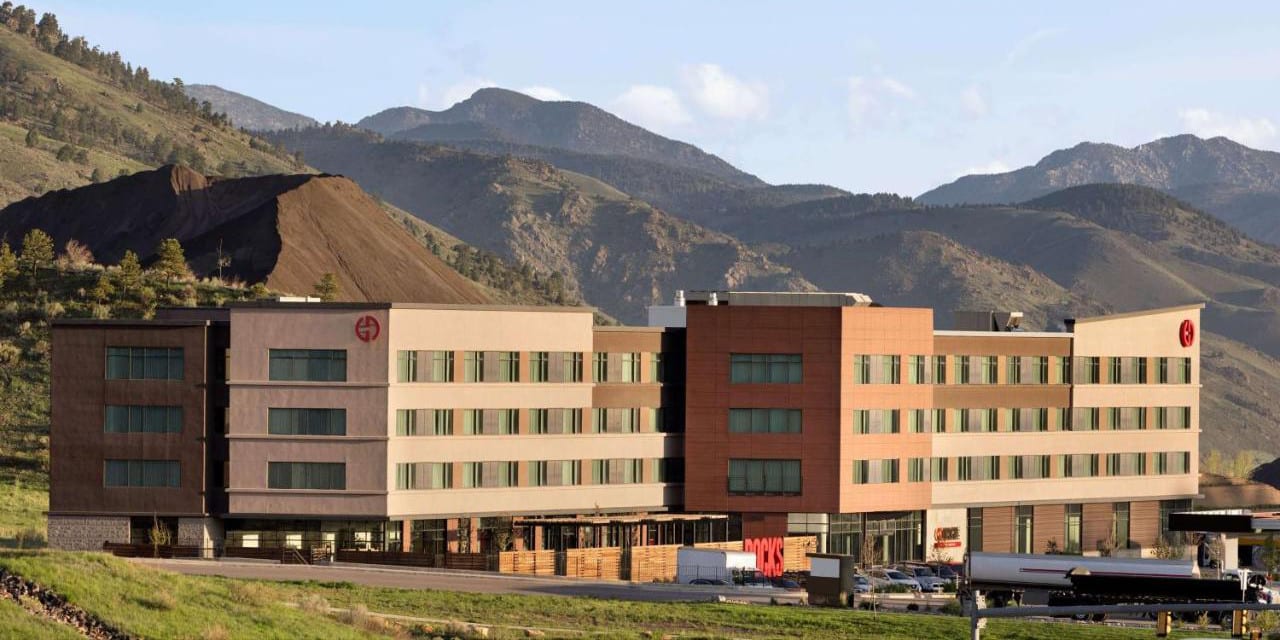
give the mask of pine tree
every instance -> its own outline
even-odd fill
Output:
[[[110,299],[115,293],[115,289],[107,272],[103,271],[100,275],[91,293],[94,300],[100,303],[104,303]]]
[[[17,272],[17,258],[7,242],[0,242],[0,287],[3,287],[4,283],[13,277]]]
[[[252,299],[259,300],[265,299],[270,296],[270,292],[264,283],[259,282],[254,284],[250,288],[250,292]]]
[[[141,285],[143,273],[137,254],[130,250],[127,250],[119,263],[118,279],[121,290],[127,293],[136,292]]]
[[[25,143],[28,148],[35,148],[39,143],[40,137],[35,128],[30,128],[28,131],[25,139]]]
[[[54,260],[54,247],[52,238],[46,233],[40,229],[36,228],[29,231],[23,238],[22,249],[19,259],[19,265],[33,281],[38,274],[39,270],[52,267]]]
[[[183,250],[178,240],[174,238],[169,238],[161,241],[157,248],[157,261],[151,269],[171,284],[173,281],[190,279],[192,275],[190,268],[187,264]]]
[[[339,284],[334,273],[330,272],[326,272],[315,286],[314,289],[315,294],[325,302],[330,302],[336,300],[340,294],[340,289]]]

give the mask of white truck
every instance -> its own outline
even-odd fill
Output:
[[[713,584],[720,582],[727,584],[734,584],[736,575],[754,576],[756,572],[756,554],[752,552],[705,549],[690,547],[682,547],[677,550],[677,581],[681,584],[689,584],[706,580]]]

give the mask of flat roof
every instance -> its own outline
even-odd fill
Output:
[[[1067,324],[1076,324],[1136,317],[1179,311],[1204,309],[1205,303],[1204,302],[1153,309],[1141,310],[1128,312],[1083,318],[1070,318],[1063,321]]]
[[[232,309],[326,310],[375,310],[398,309],[447,310],[478,311],[518,311],[568,313],[594,313],[597,309],[591,306],[509,305],[444,303],[367,302],[314,302],[262,300],[258,301],[229,302],[225,306]]]
[[[1046,338],[1057,338],[1070,339],[1074,336],[1068,332],[1008,331],[956,330],[936,330],[932,333],[936,336],[965,337],[999,337]]]
[[[808,307],[835,307],[872,306],[874,303],[871,297],[865,294],[853,292],[767,292],[763,291],[701,290],[684,292],[685,303],[708,303],[712,295],[716,296],[717,304],[732,306],[785,306]]]
[[[52,326],[56,327],[63,326],[77,326],[81,327],[104,326],[128,326],[151,327],[161,326],[180,327],[200,327],[226,323],[222,321],[203,319],[140,319],[118,318],[103,319],[87,318],[62,318],[53,320]]]

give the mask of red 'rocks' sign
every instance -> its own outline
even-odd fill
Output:
[[[744,551],[756,553],[757,569],[768,577],[778,577],[782,575],[783,569],[783,537],[770,537],[744,540]]]
[[[1184,348],[1192,346],[1194,344],[1196,328],[1191,319],[1184,319],[1179,328],[1179,339],[1180,343]]]
[[[377,339],[380,333],[380,325],[377,319],[371,315],[365,315],[358,319],[355,324],[355,334],[357,338],[364,342],[370,342]]]

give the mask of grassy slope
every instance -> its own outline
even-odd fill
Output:
[[[198,147],[211,172],[227,161],[235,166],[234,175],[292,172],[306,169],[281,156],[250,148],[250,136],[230,128],[220,129],[191,115],[172,113],[115,84],[94,72],[37,49],[30,39],[18,35],[9,29],[0,27],[0,53],[5,60],[12,60],[29,71],[29,86],[48,87],[56,80],[62,86],[59,99],[98,108],[105,119],[117,118],[124,123],[142,128],[150,136],[163,135],[178,143]],[[126,155],[125,150],[111,147],[108,141],[98,141],[90,148],[88,164],[56,161],[54,155],[63,142],[48,137],[49,123],[27,116],[21,122],[0,122],[0,197],[0,205],[31,195],[41,194],[49,190],[87,184],[94,168],[101,168],[106,176],[113,177],[123,170],[133,172],[148,165]],[[42,135],[42,143],[36,148],[27,148],[24,143],[27,128],[34,126]],[[131,108],[141,101],[145,104],[141,113]]]
[[[279,584],[176,575],[97,554],[41,552],[2,552],[0,566],[65,595],[73,603],[133,634],[163,638],[199,635],[212,626],[221,626],[234,638],[281,637],[360,637],[356,632],[317,615],[308,616],[283,604],[319,594],[335,607],[366,606],[372,612],[490,624],[580,629],[602,637],[637,638],[650,631],[692,637],[932,639],[964,637],[968,620],[943,615],[878,614],[840,610],[701,603],[651,603],[550,596],[488,595],[354,586],[347,584]],[[1133,630],[1077,625],[992,621],[984,637],[993,639],[1054,640],[1107,640],[1133,637]]]
[[[0,640],[36,639],[47,640],[65,640],[82,639],[82,636],[67,626],[61,625],[38,618],[27,612],[18,604],[7,599],[0,599]]]

